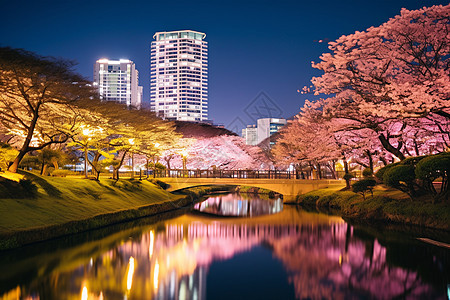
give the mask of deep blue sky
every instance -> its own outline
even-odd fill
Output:
[[[448,4],[448,1],[418,1],[414,0],[358,1],[333,0],[309,1],[155,1],[148,0],[140,1],[68,1],[64,0],[54,1],[10,1],[0,0],[0,45],[27,49],[42,55],[50,55],[78,61],[77,71],[92,80],[93,63],[98,59],[104,57],[112,59],[125,58],[133,60],[140,73],[140,85],[144,85],[144,101],[149,101],[149,49],[153,34],[157,31],[189,29],[206,32],[209,49],[209,116],[213,121],[234,129],[240,125],[253,123],[252,117],[245,113],[258,106],[253,101],[262,90],[268,95],[284,117],[289,117],[297,113],[308,96],[297,93],[297,89],[309,84],[311,77],[321,73],[311,68],[311,60],[318,61],[320,54],[327,51],[327,43],[318,43],[317,40],[334,40],[341,35],[363,30],[371,26],[377,26],[399,13],[401,8],[415,9],[436,4]],[[263,117],[263,110],[259,110]]]

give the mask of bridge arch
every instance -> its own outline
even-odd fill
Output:
[[[335,187],[337,188],[345,186],[345,181],[341,180],[316,180],[294,179],[253,179],[247,178],[243,179],[235,178],[175,178],[165,177],[158,179],[170,185],[169,191],[173,191],[196,186],[213,185],[240,185],[257,187],[271,190],[283,195],[283,201],[290,201],[295,199],[299,195],[318,189]]]

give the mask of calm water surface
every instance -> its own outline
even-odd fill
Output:
[[[252,217],[270,214],[273,214],[281,212],[283,208],[283,201],[281,198],[273,199],[262,199],[259,195],[251,194],[241,194],[231,193],[229,194],[221,194],[210,197],[204,201],[194,205],[194,210],[209,214],[221,216],[244,217]]]
[[[8,252],[0,252],[0,299],[366,299],[370,298],[391,299],[446,299],[450,282],[450,251],[417,241],[417,237],[449,239],[447,233],[403,231],[355,225],[351,226],[340,218],[317,213],[306,212],[294,206],[283,206],[281,200],[267,200],[231,194],[215,196],[192,209],[187,209],[66,238],[39,244]]]

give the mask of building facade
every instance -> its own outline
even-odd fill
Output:
[[[287,124],[287,123],[286,119],[282,118],[263,118],[257,120],[257,144],[261,143],[264,140],[269,137],[273,134],[280,130],[280,128]]]
[[[246,144],[249,145],[257,145],[258,138],[257,137],[257,129],[256,125],[248,125],[246,128],[242,129],[242,136],[244,139]]]
[[[166,119],[199,122],[208,121],[208,46],[206,41],[204,41],[206,34],[200,32],[189,30],[182,30],[180,31],[158,32],[153,35],[154,40],[151,44],[151,81],[150,86],[151,108],[159,116]]]
[[[98,59],[94,65],[94,85],[98,88],[101,100],[114,101],[121,103],[140,109],[142,102],[143,87],[138,85],[138,71],[136,70],[134,62],[127,59],[114,60],[104,59]]]

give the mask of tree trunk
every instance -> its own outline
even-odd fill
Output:
[[[153,178],[156,178],[156,173],[157,167],[156,169],[156,164],[158,161],[156,154],[153,158]]]
[[[59,165],[57,159],[53,158],[55,159],[51,159],[53,160],[51,161],[53,165],[55,170],[58,170],[59,169]]]
[[[173,157],[174,156],[170,155],[169,156],[164,158],[165,162],[166,160],[167,168],[167,177],[170,177],[170,171],[171,169],[170,162]]]
[[[101,172],[101,171],[98,167],[98,161],[101,156],[101,154],[97,152],[95,154],[92,162],[88,160],[87,160],[90,165],[91,165],[93,173],[96,178],[97,182],[99,180],[99,176]]]
[[[8,171],[15,173],[16,173],[19,165],[24,156],[30,151],[29,146],[31,142],[36,124],[38,119],[38,113],[40,105],[39,102],[33,112],[33,117],[28,128],[28,132],[23,145],[19,152],[19,153],[13,162],[8,168]]]
[[[379,139],[383,147],[389,152],[401,160],[403,160],[406,158],[402,152],[400,150],[404,143],[400,142],[397,148],[391,145],[387,138],[382,134],[380,134],[379,137]]]
[[[328,163],[326,165],[330,171],[332,175],[332,179],[336,179],[336,174],[334,168],[334,161],[332,161],[332,164]]]
[[[119,169],[114,167],[113,168],[113,179],[115,180],[119,180]]]
[[[420,156],[420,153],[418,145],[416,139],[414,139],[414,147],[416,155],[416,156]]]
[[[134,179],[134,156],[132,152],[131,155],[131,177],[129,178]]]
[[[322,179],[321,168],[320,163],[317,163],[317,167],[318,179]]]
[[[88,177],[88,151],[87,147],[85,147],[84,152],[84,164],[85,170],[84,170],[85,175],[85,179],[89,178]]]
[[[47,164],[43,164],[41,171],[41,175],[44,175],[45,177],[47,169]]]
[[[369,162],[369,167],[373,174],[374,167],[372,154],[371,154],[370,150],[366,150],[366,154],[368,158]]]
[[[125,150],[120,161],[119,160],[119,164],[117,166],[113,167],[113,179],[118,180],[119,180],[119,170],[123,164],[124,159],[128,151],[129,150]],[[115,177],[114,175],[115,173]]]
[[[349,174],[349,170],[348,163],[345,157],[344,158],[343,160],[344,164],[344,169],[345,173],[344,176],[348,174]],[[346,183],[346,189],[350,189],[351,188],[350,183],[350,179],[347,178],[345,179]]]
[[[43,156],[43,161],[42,161],[40,174],[41,176],[44,175],[44,171],[46,164],[45,163],[44,154]]]
[[[336,160],[332,160],[332,169],[333,175],[334,177],[332,178],[337,179],[338,177],[336,170],[336,162],[337,162]]]

